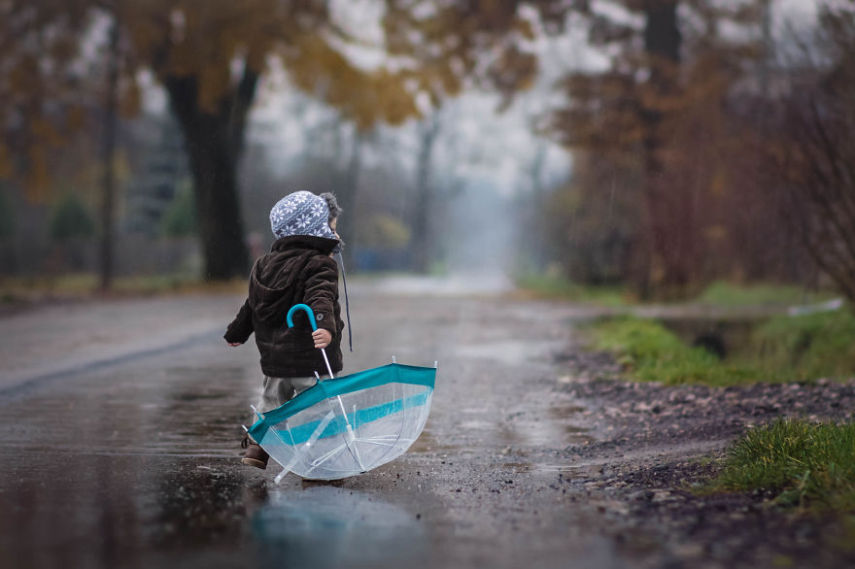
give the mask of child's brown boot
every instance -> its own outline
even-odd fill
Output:
[[[268,453],[262,449],[259,445],[254,443],[246,436],[241,442],[241,446],[246,449],[245,454],[241,461],[244,464],[262,469],[265,469],[269,458]]]

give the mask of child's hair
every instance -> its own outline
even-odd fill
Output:
[[[325,193],[321,193],[318,197],[324,198],[327,203],[329,211],[329,217],[328,222],[331,223],[335,219],[341,214],[343,210],[339,205],[336,198],[332,193],[327,192]]]

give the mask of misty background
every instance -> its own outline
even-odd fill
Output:
[[[291,191],[335,192],[346,211],[340,223],[349,271],[451,275],[462,272],[519,282],[547,279],[593,286],[623,286],[640,298],[686,298],[714,281],[791,283],[810,288],[831,287],[855,297],[852,98],[855,76],[848,48],[855,46],[855,11],[851,2],[794,0],[694,1],[463,2],[376,0],[325,2],[255,2],[236,6],[223,2],[2,2],[0,189],[0,282],[58,282],[75,275],[106,291],[120,278],[162,276],[191,280],[244,279],[252,261],[270,247],[269,207]]]

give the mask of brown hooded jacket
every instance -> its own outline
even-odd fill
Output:
[[[274,377],[304,377],[313,375],[316,370],[321,376],[327,372],[321,351],[315,348],[308,319],[303,311],[296,312],[293,318],[294,328],[287,328],[286,314],[293,305],[303,303],[312,308],[318,327],[328,330],[332,335],[332,343],[325,349],[333,372],[342,370],[342,354],[340,345],[344,323],[340,316],[338,288],[338,265],[330,256],[338,241],[320,237],[296,235],[276,239],[269,252],[257,260],[250,275],[248,298],[236,317],[229,325],[224,337],[230,343],[244,343],[254,331],[260,356],[263,375]]]

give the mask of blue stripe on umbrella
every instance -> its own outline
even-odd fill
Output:
[[[427,402],[431,389],[420,394],[403,399],[398,399],[379,405],[362,409],[352,413],[348,413],[347,417],[350,424],[360,426],[383,418],[406,409],[423,405]],[[264,441],[265,445],[285,444],[289,446],[293,446],[307,442],[322,420],[316,420],[289,429],[290,435],[286,441],[284,437],[270,437]],[[322,439],[342,434],[346,432],[347,423],[340,414],[326,426],[318,438]]]

